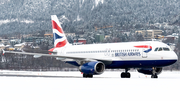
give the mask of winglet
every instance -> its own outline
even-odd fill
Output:
[[[5,50],[2,49],[3,53],[1,54],[4,55],[5,54]]]

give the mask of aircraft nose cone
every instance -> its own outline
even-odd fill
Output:
[[[178,59],[178,57],[176,53],[174,51],[171,55],[171,59],[174,60],[174,64]]]
[[[177,60],[178,60],[178,57],[176,53],[174,52],[173,58]]]

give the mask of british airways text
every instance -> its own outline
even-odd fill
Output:
[[[119,53],[115,53],[115,57],[120,57],[123,56],[121,57],[130,56],[141,56],[140,52],[121,52]]]

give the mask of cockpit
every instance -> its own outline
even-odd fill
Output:
[[[154,51],[170,51],[170,48],[166,47],[157,47],[157,49],[156,47]]]

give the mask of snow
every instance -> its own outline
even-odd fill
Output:
[[[2,5],[6,3],[6,2],[10,2],[10,0],[1,0],[0,3],[0,5]]]
[[[20,22],[28,24],[30,23],[34,23],[34,21],[30,20],[24,20],[20,21]]]
[[[62,20],[64,20],[62,19],[70,21],[65,15],[61,15],[63,16],[59,19]]]
[[[18,71],[0,71],[0,75],[17,75],[15,76],[0,76],[0,96],[1,94],[0,100],[3,101],[104,101],[102,100],[109,101],[118,101],[122,100],[131,101],[164,101],[162,100],[170,101],[179,101],[180,81],[180,71],[174,72],[164,71],[160,74],[158,79],[151,79],[150,76],[144,75],[137,72],[131,72],[132,77],[129,79],[123,79],[119,77],[120,72],[106,72],[101,75],[94,76],[94,78],[82,78],[82,74],[79,72],[40,72]],[[32,77],[36,75],[38,77]]]
[[[0,25],[14,22],[19,22],[29,24],[30,23],[34,23],[34,21],[30,20],[24,20],[12,19],[8,20],[10,19],[5,19],[7,20],[0,20]]]
[[[96,7],[100,2],[102,3],[105,1],[103,0],[95,0]]]
[[[5,45],[1,43],[0,42],[0,47],[5,47]]]
[[[8,23],[17,21],[17,19],[10,19],[12,20],[7,19],[5,20],[0,20],[0,25]]]
[[[21,43],[19,44],[15,44],[14,47],[21,47],[21,46],[25,45],[25,43]]]
[[[77,21],[80,21],[82,19],[78,16],[80,15],[77,16]]]
[[[78,16],[80,15],[77,15],[77,17],[73,22],[79,21],[84,20]]]
[[[94,6],[93,6],[91,10],[95,9],[94,8]]]

